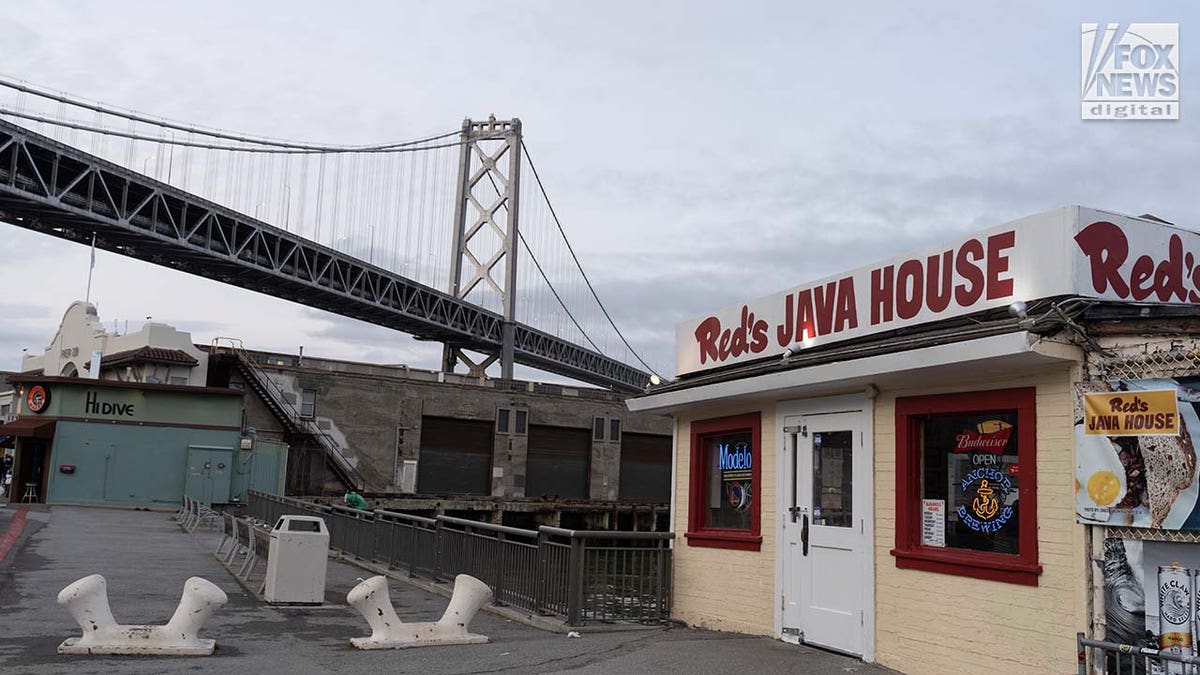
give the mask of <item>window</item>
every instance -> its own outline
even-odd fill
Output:
[[[188,385],[188,380],[186,377],[176,376],[169,376],[169,384],[174,385]]]
[[[310,418],[314,416],[316,389],[302,389],[301,403],[299,413],[300,417]]]
[[[897,472],[896,477],[896,548],[892,551],[899,567],[1035,585],[1042,568],[1038,565],[1036,506],[1036,433],[1035,388],[1025,388],[896,399]]]
[[[829,527],[853,528],[853,432],[848,430],[815,432],[812,439],[813,453],[812,511],[814,524]]]
[[[685,535],[690,545],[749,550],[759,550],[761,544],[759,492],[761,488],[760,471],[761,460],[760,449],[761,421],[759,412],[743,415],[693,422],[691,439],[688,530]]]
[[[621,420],[618,418],[613,418],[598,416],[593,419],[593,440],[597,441],[620,442],[621,434]]]
[[[502,408],[497,408],[496,429],[496,434],[510,434],[518,436],[525,436],[527,433],[528,415],[528,411],[524,409]]]

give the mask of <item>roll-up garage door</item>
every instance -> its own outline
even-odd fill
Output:
[[[493,422],[487,421],[467,420],[425,416],[422,420],[417,489],[420,494],[447,494],[490,495],[490,474],[493,446]]]
[[[620,466],[619,499],[623,501],[654,502],[667,503],[670,499],[671,437],[663,435],[630,433],[626,432],[621,439],[621,459]]]
[[[590,431],[586,429],[533,425],[529,426],[525,492],[527,497],[555,496],[574,499],[586,499],[588,495],[588,475],[591,450]]]

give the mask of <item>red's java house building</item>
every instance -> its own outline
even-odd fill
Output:
[[[1200,375],[1200,348],[1193,340],[1200,322],[1200,235],[1148,217],[1132,217],[1080,207],[1066,207],[1004,224],[979,234],[728,307],[677,326],[677,379],[629,400],[630,409],[674,415],[673,525],[680,536],[674,556],[674,615],[692,625],[757,634],[839,650],[910,673],[1074,673],[1077,668],[1076,632],[1112,638],[1114,622],[1142,626],[1151,641],[1158,627],[1155,559],[1190,551],[1159,549],[1162,532],[1200,530],[1197,470],[1188,424],[1199,427],[1189,378]],[[1181,402],[1175,436],[1118,435],[1102,421],[1085,424],[1084,394],[1162,388],[1175,390]],[[1106,606],[1106,590],[1119,583],[1137,584],[1145,607]],[[1146,404],[1135,395],[1108,408],[1110,426],[1114,411]],[[1163,407],[1144,419],[1172,419]],[[1182,476],[1163,490],[1159,476]]]

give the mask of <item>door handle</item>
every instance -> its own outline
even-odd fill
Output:
[[[808,555],[809,541],[809,517],[807,513],[804,513],[803,518],[800,536],[801,536],[802,548],[802,555],[806,556]]]
[[[796,522],[800,519],[800,515],[806,510],[804,507],[798,506],[793,506],[788,508],[788,512],[790,513],[790,518],[792,523]]]

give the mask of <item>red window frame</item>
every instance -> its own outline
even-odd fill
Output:
[[[746,414],[695,421],[691,423],[691,441],[689,487],[689,510],[688,527],[685,538],[691,546],[757,551],[761,549],[761,513],[762,509],[761,454],[761,413],[755,412]],[[751,450],[754,460],[751,469],[752,490],[758,503],[751,509],[751,529],[710,528],[705,525],[705,505],[707,501],[706,487],[707,483],[704,441],[713,436],[735,433],[749,431],[751,435]]]
[[[895,547],[891,552],[898,568],[920,570],[1035,586],[1043,569],[1038,562],[1037,518],[1036,423],[1036,389],[1030,387],[937,395],[897,398],[895,406],[896,452],[896,516]],[[966,413],[999,409],[1017,410],[1018,465],[1020,472],[1020,496],[1017,516],[1020,527],[1018,542],[1020,553],[1016,555],[921,545],[921,526],[920,517],[922,461],[921,422],[928,415],[946,413]]]

